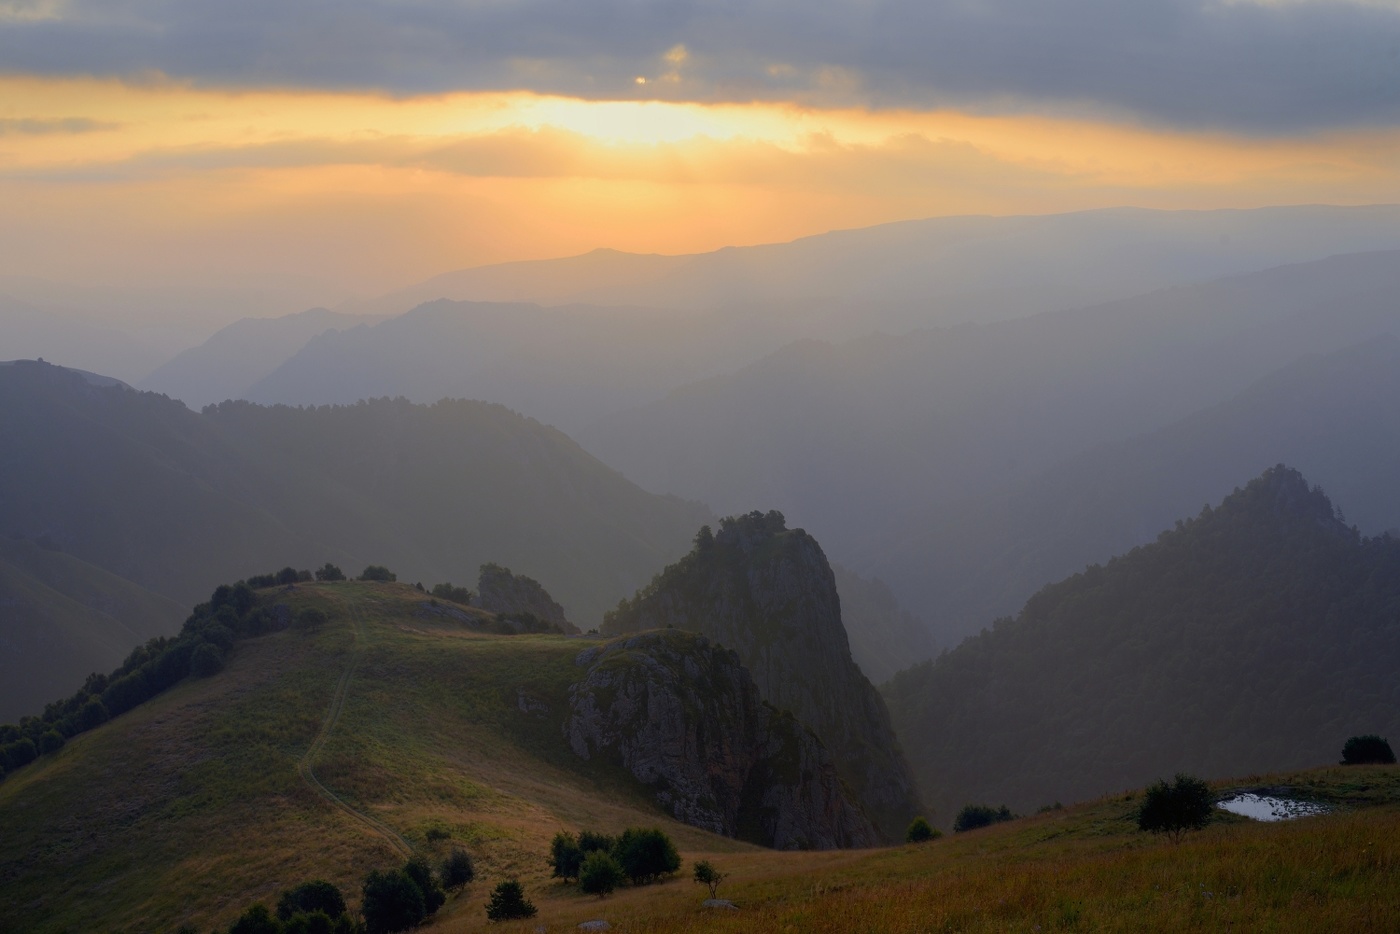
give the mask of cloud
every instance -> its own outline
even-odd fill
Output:
[[[743,4],[718,0],[517,0],[311,0],[295,3],[273,0],[72,0],[58,3],[0,2],[0,61],[13,74],[131,76],[157,73],[203,85],[375,90],[401,96],[465,90],[527,90],[588,98],[717,101],[792,100],[817,106],[956,107],[984,111],[1116,115],[1160,125],[1283,134],[1325,127],[1400,124],[1400,6],[1390,0],[757,0]]]
[[[15,136],[62,135],[80,134],[120,128],[120,124],[77,117],[55,119],[39,118],[0,118],[0,136],[15,135]]]

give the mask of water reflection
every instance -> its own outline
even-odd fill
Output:
[[[1332,810],[1329,806],[1315,802],[1251,793],[1238,793],[1217,803],[1218,807],[1230,812],[1261,821],[1282,821],[1326,813]]]

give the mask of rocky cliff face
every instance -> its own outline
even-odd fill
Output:
[[[825,849],[874,845],[878,836],[839,778],[830,754],[816,737],[789,714],[764,703],[755,684],[735,654],[694,633],[669,630],[633,636],[583,651],[576,662],[588,672],[571,690],[569,715],[563,731],[575,753],[586,758],[608,756],[655,790],[656,799],[679,820],[719,833],[782,849]]]
[[[478,592],[473,602],[474,606],[504,617],[529,615],[566,634],[577,634],[580,630],[566,619],[563,609],[535,579],[522,575],[516,575],[506,568],[493,564],[481,565],[478,583]]]
[[[788,530],[780,512],[723,519],[718,535],[702,528],[691,553],[656,577],[650,585],[605,617],[603,632],[617,634],[669,627],[701,632],[736,652],[767,702],[790,711],[822,740],[834,757],[839,772],[886,841],[902,840],[908,821],[921,810],[911,773],[897,742],[883,700],[852,660],[832,570],[817,542],[802,530]]]

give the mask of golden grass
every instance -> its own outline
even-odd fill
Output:
[[[564,931],[589,918],[603,918],[621,932],[796,932],[1211,931],[1394,931],[1400,928],[1400,807],[1394,802],[1281,824],[1263,824],[1227,816],[1179,844],[1137,833],[1130,818],[1134,802],[1116,799],[1076,807],[921,845],[863,852],[686,854],[686,859],[707,858],[732,875],[719,894],[743,906],[735,913],[702,910],[705,889],[682,879],[597,900],[555,883],[531,891],[541,915],[515,929]],[[484,886],[481,892],[450,906],[431,931],[460,932],[484,929]],[[1391,768],[1383,790],[1393,795],[1400,773]]]
[[[283,632],[241,644],[223,675],[179,686],[0,783],[0,931],[161,931],[186,923],[223,929],[248,905],[310,878],[328,878],[355,900],[365,873],[400,862],[389,843],[321,798],[297,774],[297,764],[322,726],[338,679],[359,653],[343,712],[314,766],[325,786],[435,859],[465,845],[477,864],[478,882],[448,902],[430,931],[483,930],[489,889],[502,878],[518,876],[541,911],[537,919],[497,930],[571,930],[582,920],[603,917],[620,931],[723,931],[1396,930],[1400,899],[1400,769],[1333,769],[1252,782],[1287,783],[1311,795],[1349,804],[1341,813],[1277,826],[1226,818],[1178,846],[1134,831],[1131,800],[1108,799],[914,847],[835,853],[773,853],[680,825],[658,812],[644,789],[619,769],[577,759],[561,741],[568,686],[581,674],[572,661],[587,641],[553,636],[479,636],[449,619],[421,615],[422,594],[401,584],[307,584],[269,597],[298,609],[315,602],[333,617],[320,633]],[[550,879],[545,856],[555,831],[588,827],[614,832],[628,825],[661,826],[675,838],[687,863],[680,878],[598,900]],[[689,863],[706,857],[732,876],[719,893],[744,907],[736,913],[703,912],[704,888],[689,882]],[[358,642],[350,619],[353,605],[366,623]]]

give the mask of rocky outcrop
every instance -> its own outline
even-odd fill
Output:
[[[724,519],[717,534],[702,528],[691,553],[666,569],[633,598],[605,616],[603,632],[610,635],[669,627],[700,632],[735,651],[752,676],[763,698],[777,708],[789,710],[821,739],[834,758],[839,772],[885,841],[901,841],[910,818],[922,811],[911,772],[898,745],[884,701],[852,660],[833,573],[818,543],[802,530],[787,530],[782,514],[774,511]]]
[[[477,594],[473,600],[473,605],[504,618],[519,617],[533,617],[549,628],[555,628],[566,634],[576,634],[580,630],[566,618],[563,609],[535,579],[522,575],[516,575],[506,568],[493,564],[483,564],[480,569]]]
[[[819,739],[787,713],[766,703],[736,654],[695,633],[669,630],[636,635],[584,650],[576,661],[588,671],[572,688],[564,733],[574,752],[585,758],[606,757],[655,790],[656,800],[679,820],[721,834],[781,849],[825,849],[874,845],[878,835],[840,779],[831,756]]]

